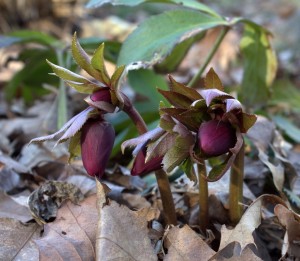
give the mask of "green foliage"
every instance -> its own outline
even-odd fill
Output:
[[[141,61],[148,66],[162,62],[171,52],[175,46],[185,40],[211,28],[222,25],[228,25],[228,22],[223,18],[206,15],[205,14],[190,10],[179,9],[177,10],[172,10],[156,16],[151,17],[139,25],[139,26],[125,41],[121,49],[118,61],[118,64],[125,64],[127,65],[139,61]]]
[[[244,19],[245,24],[243,37],[240,46],[244,59],[244,72],[241,91],[240,92],[240,99],[247,107],[257,107],[266,104],[270,96],[270,87],[273,80],[274,80],[277,68],[277,62],[275,53],[272,49],[269,41],[270,33],[260,26]]]
[[[210,14],[210,15],[218,17],[219,16],[217,13],[207,6],[195,0],[183,0],[185,1],[179,0],[90,0],[87,4],[88,9],[89,8],[94,8],[102,6],[104,4],[109,3],[113,5],[120,5],[135,6],[144,3],[154,3],[171,4],[180,5],[180,6],[192,8],[202,12]]]

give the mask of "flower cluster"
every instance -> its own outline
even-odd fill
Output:
[[[233,162],[243,143],[242,133],[246,133],[256,120],[256,116],[243,112],[240,102],[230,95],[224,92],[223,85],[217,75],[212,68],[205,77],[205,88],[199,91],[195,90],[177,82],[170,76],[170,91],[159,90],[162,95],[167,99],[171,106],[161,104],[160,111],[160,126],[156,129],[145,134],[137,138],[125,141],[122,146],[123,151],[126,147],[135,147],[133,154],[137,155],[134,164],[133,174],[138,175],[147,173],[156,169],[160,166],[167,172],[171,171],[177,166],[181,165],[187,173],[191,171],[192,163],[208,158],[226,155],[225,160],[219,165],[213,167],[207,178],[210,181],[215,181],[221,178]]]
[[[72,55],[77,64],[93,78],[93,81],[57,65],[47,61],[55,74],[66,82],[70,87],[74,88],[77,92],[88,94],[88,96],[85,100],[89,106],[84,110],[67,122],[60,130],[53,134],[33,139],[31,142],[40,142],[53,139],[59,136],[58,144],[70,139],[69,149],[70,155],[70,159],[81,154],[84,167],[89,175],[98,177],[99,178],[103,176],[107,164],[114,144],[115,136],[115,132],[111,124],[104,119],[104,114],[114,112],[117,106],[124,106],[124,101],[128,100],[121,92],[117,91],[120,79],[124,70],[124,66],[117,68],[114,74],[110,78],[107,72],[104,63],[104,55],[103,57],[104,48],[103,44],[97,49],[91,59],[80,45],[74,33],[72,44]]]

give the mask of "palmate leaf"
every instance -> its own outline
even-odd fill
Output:
[[[105,65],[101,63],[104,62],[96,59],[100,57],[99,56],[103,55],[103,51],[101,50],[101,46],[97,49],[95,54],[96,56],[93,61],[94,66],[98,69],[94,68],[90,59],[88,55],[83,49],[78,41],[76,33],[74,33],[71,49],[72,49],[72,54],[74,59],[78,65],[90,75],[101,82],[105,84],[107,80],[105,72],[101,71],[98,70],[103,67]]]
[[[141,66],[150,66],[162,62],[171,52],[175,46],[185,40],[211,28],[223,25],[228,25],[228,22],[224,18],[211,16],[191,10],[180,9],[176,10],[172,10],[156,16],[153,16],[141,23],[137,29],[127,38],[122,46],[117,64],[124,64],[128,65],[141,60]]]

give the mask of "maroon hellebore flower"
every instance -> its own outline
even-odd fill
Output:
[[[236,136],[236,132],[229,122],[227,122],[216,120],[210,120],[212,121],[205,122],[201,124],[199,130],[198,134],[198,138],[199,146],[201,150],[206,156],[211,157],[219,156],[228,152],[231,147],[232,149],[235,145],[237,140]]]
[[[154,157],[145,163],[146,154],[147,148],[145,145],[138,153],[135,158],[131,172],[131,175],[135,176],[143,174],[146,174],[152,171],[154,171],[162,168],[162,162],[163,156]]]
[[[82,128],[81,137],[81,151],[82,159],[84,167],[89,175],[92,176],[102,177],[104,173],[107,164],[112,150],[115,138],[115,133],[114,129],[111,124],[101,119],[89,119]]]
[[[102,87],[101,89],[97,91],[90,95],[91,100],[95,102],[99,101],[103,101],[111,104],[112,103],[111,98],[110,89],[107,87]]]

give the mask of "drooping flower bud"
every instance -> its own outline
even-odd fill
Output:
[[[111,104],[112,103],[111,98],[110,89],[107,87],[102,87],[102,88],[90,95],[91,100],[95,102],[102,101],[106,102]]]
[[[237,140],[236,136],[236,132],[229,122],[225,122],[216,120],[210,120],[212,121],[205,122],[201,124],[199,130],[198,134],[198,138],[199,146],[201,150],[206,156],[211,157],[219,156],[228,152],[229,152],[229,149],[234,147]]]
[[[108,162],[113,146],[115,138],[115,133],[114,129],[111,124],[105,121],[97,119],[89,119],[82,128],[81,133],[81,152],[83,164],[87,172],[91,176],[96,176],[100,178],[104,174],[105,168]]]
[[[145,163],[146,153],[146,146],[144,146],[138,153],[135,158],[131,172],[131,175],[135,176],[143,174],[146,174],[152,171],[154,171],[162,168],[162,162],[163,156],[155,157],[151,159]]]

